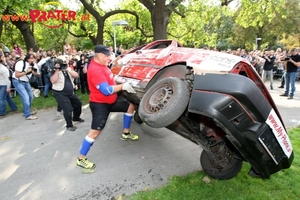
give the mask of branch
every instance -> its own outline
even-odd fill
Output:
[[[133,11],[125,10],[113,10],[115,11],[111,11],[107,13],[103,16],[103,19],[104,21],[111,16],[116,14],[123,13],[131,14],[131,15],[135,16],[136,20],[136,24],[135,28],[141,31],[142,34],[146,37],[153,37],[153,34],[149,35],[140,27],[139,26],[139,17],[137,13]]]

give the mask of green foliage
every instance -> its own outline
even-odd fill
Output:
[[[300,30],[300,6],[298,0],[240,0],[240,5],[236,8],[224,6],[220,6],[220,2],[208,0],[187,0],[177,7],[172,14],[169,20],[168,33],[168,38],[177,39],[186,46],[205,47],[203,46],[216,47],[221,50],[232,48],[242,47],[251,50],[255,48],[255,40],[258,36],[262,38],[262,45],[268,44],[272,47],[285,45],[290,47]],[[45,27],[39,23],[30,23],[38,47],[45,49],[52,49],[61,50],[63,43],[67,40],[71,45],[75,45],[77,49],[90,49],[94,46],[88,35],[96,37],[98,33],[98,28],[96,19],[90,15],[90,21],[79,21],[66,23],[61,28],[55,29],[50,29]],[[143,44],[151,41],[153,37],[147,37],[138,30],[135,15],[120,13],[111,15],[104,20],[104,30],[103,41],[110,40],[106,45],[113,46],[113,21],[123,19],[127,21],[129,25],[126,27],[116,26],[117,45],[122,44],[125,49],[130,48],[135,45]],[[116,12],[119,10],[124,10],[135,11],[139,17],[139,25],[145,34],[149,36],[153,35],[153,31],[150,12],[137,0],[128,0],[122,1],[114,7],[108,8],[104,6],[110,4],[106,1],[100,0],[92,1],[86,0],[102,17],[110,12]],[[18,13],[28,14],[30,9],[44,8],[42,5],[50,0],[34,1],[14,0],[4,0],[0,7],[0,13],[4,11],[8,6],[11,7]],[[11,47],[14,42],[19,43],[24,49],[25,43],[20,32],[9,22],[4,22],[1,38],[1,41]],[[85,14],[89,14],[79,2],[78,16]],[[85,25],[86,31],[82,30],[81,25]],[[54,21],[48,23],[58,23]]]
[[[242,200],[270,199],[275,200],[283,200],[298,199],[300,195],[300,192],[297,186],[300,180],[300,158],[297,156],[300,152],[300,140],[299,142],[300,127],[288,130],[293,147],[295,157],[291,167],[274,174],[268,179],[260,179],[251,177],[246,174],[250,168],[250,164],[244,163],[242,170],[237,176],[229,180],[217,180],[209,178],[203,171],[192,173],[182,177],[176,176],[170,178],[169,182],[166,186],[150,191],[142,191],[127,198],[133,200],[155,200],[153,199],[162,200],[192,200],[200,199],[223,200],[229,200],[233,199]]]

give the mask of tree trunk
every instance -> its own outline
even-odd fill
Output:
[[[0,21],[0,39],[1,39],[3,28],[3,23],[4,25],[2,18]]]
[[[165,4],[166,0],[159,0],[161,1],[156,1],[155,5],[152,11],[149,12],[153,12],[151,14],[152,23],[154,34],[154,40],[165,39],[167,39],[167,27],[169,23],[169,17],[168,13],[165,12],[166,7]]]
[[[37,47],[33,33],[30,28],[29,23],[25,21],[11,21],[20,31],[22,35],[25,42],[26,48],[28,51],[31,47],[32,48],[34,52],[38,51],[38,47]]]
[[[170,17],[172,13],[175,9],[183,0],[171,0],[167,6],[166,4],[166,0],[159,0],[155,1],[145,0],[139,0],[139,2],[143,4],[149,11],[151,14],[151,18],[154,35],[154,40],[165,39],[167,39],[167,28],[170,21]],[[175,12],[179,15],[181,13]],[[183,16],[182,13],[181,16]]]

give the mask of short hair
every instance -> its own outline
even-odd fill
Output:
[[[292,47],[291,52],[298,51],[297,48],[293,48]]]
[[[34,54],[30,53],[27,53],[25,56],[24,60],[27,61],[29,61],[27,60],[31,57],[34,57],[35,58]]]

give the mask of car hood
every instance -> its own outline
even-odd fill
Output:
[[[151,79],[156,73],[156,72],[165,67],[177,64],[178,63],[184,63],[188,66],[193,67],[195,73],[226,73],[230,72],[237,63],[241,62],[248,62],[241,57],[235,56],[230,54],[226,54],[218,52],[200,49],[189,48],[183,47],[169,47],[164,49],[145,49],[139,50],[133,53],[127,54],[115,61],[115,65],[117,65],[113,67],[119,66],[119,72],[114,72],[114,74],[118,74],[119,76],[132,78],[140,80]]]

